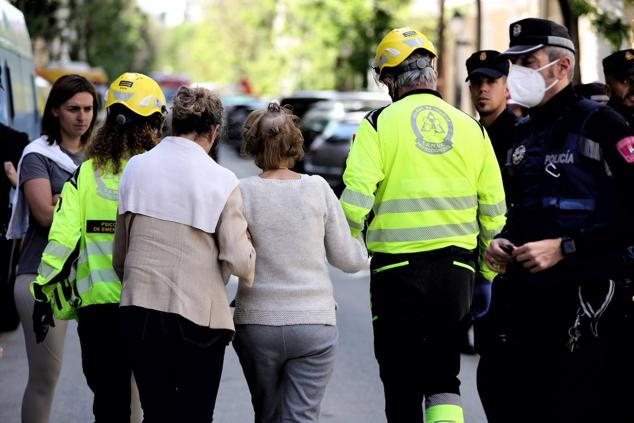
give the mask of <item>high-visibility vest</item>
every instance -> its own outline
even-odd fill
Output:
[[[364,229],[366,217],[372,209],[374,214],[367,230],[366,241],[369,251],[393,254],[428,251],[454,246],[472,250],[479,246],[481,253],[504,225],[506,208],[504,193],[500,172],[489,137],[483,127],[474,119],[443,101],[436,92],[429,90],[415,90],[388,106],[371,112],[362,120],[349,154],[343,179],[346,187],[341,197],[341,203],[354,236]],[[489,280],[496,275],[481,262],[481,272]]]
[[[74,318],[74,312],[76,308],[97,304],[117,303],[120,301],[121,283],[112,266],[112,249],[117,212],[119,179],[121,175],[93,168],[93,160],[88,160],[81,165],[63,188],[60,199],[56,207],[47,245],[43,253],[36,280],[30,286],[32,294],[36,300],[50,301],[57,318]],[[107,164],[106,169],[112,168]]]

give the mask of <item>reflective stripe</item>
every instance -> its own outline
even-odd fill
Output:
[[[71,249],[53,241],[49,241],[43,253],[43,254],[47,254],[53,256],[57,258],[62,259],[66,258],[70,253]]]
[[[477,221],[472,222],[453,224],[430,226],[414,228],[392,229],[379,229],[368,231],[368,242],[395,242],[418,241],[422,241],[474,234],[478,232],[479,227]]]
[[[113,241],[101,241],[99,242],[92,242],[87,244],[85,249],[81,249],[80,256],[78,263],[79,264],[87,262],[89,256],[104,255],[112,255]]]
[[[492,229],[487,230],[482,228],[480,232],[480,236],[483,240],[487,241],[492,239],[499,233],[500,233],[504,226],[500,226],[500,227]]]
[[[368,209],[372,208],[374,201],[374,196],[367,195],[353,191],[347,188],[342,192],[341,200],[346,203],[356,206]]]
[[[544,197],[542,200],[543,207],[554,207],[563,210],[587,210],[591,211],[595,209],[595,200],[582,198],[583,199],[568,198],[548,197]]]
[[[599,143],[583,136],[579,141],[578,145],[579,153],[582,155],[591,159],[599,161],[602,160],[602,152],[601,147]]]
[[[80,294],[81,294],[89,290],[89,289],[94,283],[103,282],[114,282],[121,283],[117,275],[113,269],[101,269],[99,270],[91,270],[89,276],[83,278],[77,282],[77,287]]]
[[[503,200],[496,204],[479,204],[479,212],[483,215],[493,217],[499,216],[505,214],[507,209],[506,206],[506,202],[507,201]]]
[[[50,279],[49,278],[52,274],[56,272],[56,271],[57,270],[43,262],[40,262],[40,264],[38,268],[38,273],[46,279]]]
[[[394,268],[400,267],[404,266],[409,265],[409,261],[403,261],[405,262],[401,262],[388,265],[375,269],[371,272],[374,274],[387,270]]]
[[[114,201],[118,201],[118,189],[107,188],[105,184],[99,175],[99,170],[95,168],[94,173],[95,182],[97,187],[96,192],[98,196],[104,199]]]
[[[457,261],[453,261],[453,265],[457,265],[456,266],[465,268],[475,273],[475,269],[471,266],[465,263],[464,263]]]
[[[460,210],[469,209],[477,206],[477,196],[471,195],[472,196],[454,197],[438,197],[388,200],[384,201],[379,204],[375,213],[378,215],[389,213],[400,213],[419,212],[433,210]]]
[[[364,225],[361,223],[356,222],[349,219],[347,219],[348,224],[351,229],[355,229],[362,230],[364,229]]]

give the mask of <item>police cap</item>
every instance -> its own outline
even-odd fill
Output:
[[[620,80],[634,74],[634,49],[627,49],[625,50],[618,51],[604,58],[602,62],[605,76],[611,76]]]
[[[607,92],[607,86],[600,82],[595,82],[591,83],[574,85],[574,89],[576,93],[590,100],[597,101],[608,101],[609,99]]]
[[[547,46],[561,47],[569,50],[575,53],[575,47],[566,27],[550,20],[535,18],[528,18],[510,23],[509,30],[510,41],[509,48],[501,54],[504,56],[513,56],[526,54]]]
[[[501,54],[497,51],[493,50],[482,50],[474,53],[467,59],[466,66],[468,75],[465,81],[467,81],[473,76],[480,74],[495,79],[508,75],[509,71],[509,64],[508,60],[498,58]]]

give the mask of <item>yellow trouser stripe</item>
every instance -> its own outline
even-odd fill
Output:
[[[381,267],[373,270],[372,273],[376,274],[377,273],[394,268],[405,266],[409,264],[409,261],[403,261],[405,262],[401,262],[384,266]]]
[[[465,268],[469,270],[470,270],[475,273],[475,269],[471,266],[465,263],[464,263],[457,261],[453,261],[453,264],[457,266]]]

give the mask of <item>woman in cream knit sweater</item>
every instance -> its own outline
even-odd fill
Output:
[[[296,118],[287,110],[272,102],[266,110],[253,112],[246,121],[243,136],[243,153],[254,156],[255,162],[262,170],[261,175],[241,180],[240,187],[243,197],[245,215],[257,254],[254,284],[249,288],[247,281],[240,281],[234,316],[236,335],[233,344],[238,354],[251,392],[256,422],[292,421],[297,422],[318,422],[320,404],[333,369],[338,335],[335,314],[336,307],[327,262],[347,272],[357,272],[367,264],[367,252],[362,241],[351,237],[348,225],[335,195],[323,178],[296,173],[289,169],[302,154],[303,141]]]

